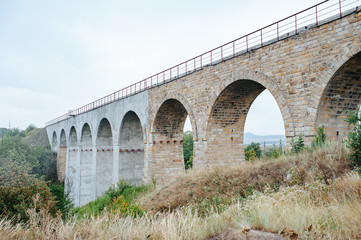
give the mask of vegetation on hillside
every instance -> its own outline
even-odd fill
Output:
[[[361,179],[359,169],[361,146],[357,127],[360,123],[358,117],[352,116],[356,121],[349,120],[355,127],[356,135],[349,134],[346,144],[327,142],[323,127],[319,128],[311,146],[305,146],[302,135],[292,142],[292,151],[286,153],[282,148],[282,144],[273,147],[268,153],[264,152],[257,156],[257,143],[251,149],[257,157],[238,165],[226,168],[221,166],[204,169],[191,169],[171,181],[147,185],[135,186],[123,181],[112,187],[101,197],[80,208],[74,208],[64,219],[52,212],[52,208],[40,205],[40,195],[33,194],[29,205],[24,206],[26,219],[20,225],[6,218],[0,219],[0,239],[110,239],[114,238],[129,239],[246,239],[257,230],[275,233],[274,237],[285,237],[291,239],[359,239],[361,235]],[[22,163],[24,157],[33,163],[40,164],[38,155],[28,152],[26,143],[22,148],[6,147],[7,151],[0,154],[1,158],[6,159],[7,163]],[[32,167],[23,174],[28,179],[43,181],[37,168]],[[15,139],[5,140],[9,135],[3,139],[5,146],[14,146]],[[56,199],[53,195],[49,197],[50,203]],[[20,137],[23,141],[29,134]],[[262,236],[266,233],[256,233]],[[4,163],[0,168],[5,169]]]
[[[70,201],[66,198],[63,185],[57,181],[56,164],[56,154],[51,151],[50,146],[47,140],[45,129],[37,129],[34,125],[30,125],[26,130],[12,129],[1,129],[2,137],[0,141],[0,212],[2,216],[17,222],[27,222],[28,216],[27,209],[36,209],[39,213],[40,209],[45,209],[54,216],[59,213],[66,214],[70,209]]]

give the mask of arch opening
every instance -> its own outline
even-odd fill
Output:
[[[56,132],[54,130],[52,137],[52,148],[56,148],[58,144],[58,141]]]
[[[79,202],[81,206],[91,201],[93,188],[92,180],[91,175],[92,177],[92,160],[93,152],[92,139],[92,135],[90,127],[86,122],[82,127],[80,146],[81,146],[80,159],[80,197]]]
[[[346,135],[346,134],[352,130],[350,126],[345,121],[348,116],[348,111],[356,111],[360,104],[361,98],[361,52],[348,59],[341,67],[340,67],[327,84],[323,92],[318,106],[315,129],[315,133],[318,127],[324,126],[327,139],[334,140],[342,140]]]
[[[206,153],[208,165],[217,165],[234,164],[242,161],[245,159],[244,150],[244,131],[246,119],[251,106],[255,100],[266,88],[261,84],[252,80],[241,79],[230,84],[219,94],[212,107],[207,125],[207,148]]]
[[[67,147],[67,143],[65,131],[64,129],[61,130],[60,139],[60,147],[62,148],[66,147],[65,148]]]
[[[135,112],[129,111],[124,116],[120,127],[119,142],[119,178],[131,182],[129,183],[142,184],[143,172],[144,150],[145,145],[144,142],[144,135],[143,130],[140,119]]]
[[[279,157],[286,149],[286,142],[284,122],[280,109],[273,95],[266,89],[256,97],[251,106],[247,115],[244,130],[244,134],[245,160],[253,160],[260,156],[271,157]],[[259,151],[255,151],[256,148]]]
[[[97,141],[96,174],[96,197],[103,195],[106,190],[110,187],[112,183],[113,165],[113,142],[112,131],[111,126],[109,122],[105,117],[100,122],[98,129],[97,137]]]
[[[58,180],[62,182],[64,182],[65,178],[66,167],[67,151],[67,143],[65,131],[63,128],[60,133],[59,146],[57,157],[57,172]]]
[[[74,126],[72,126],[70,130],[69,137],[68,160],[68,164],[67,189],[69,194],[69,198],[75,203],[76,199],[76,188],[77,180],[76,178],[78,169],[77,162],[77,153],[78,155],[77,148],[77,135],[76,130]]]
[[[153,141],[152,150],[152,166],[156,169],[162,169],[162,171],[154,171],[153,176],[157,179],[165,179],[185,171],[185,167],[183,149],[183,138],[185,122],[188,115],[187,110],[181,102],[172,98],[165,101],[158,110],[153,123],[152,132]]]

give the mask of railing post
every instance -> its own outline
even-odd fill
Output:
[[[179,78],[179,65],[177,65],[177,78]]]
[[[210,63],[212,66],[212,50],[210,53]]]
[[[246,37],[246,52],[248,52],[248,34]]]
[[[221,60],[223,63],[223,46],[221,46]]]
[[[187,61],[185,64],[185,74],[187,74]]]
[[[200,58],[200,66],[202,70],[202,56],[204,55],[201,55]]]
[[[279,22],[277,22],[277,41],[279,41]]]
[[[263,47],[263,43],[262,34],[262,29],[260,30],[261,42],[261,47]]]
[[[317,4],[316,7],[316,26],[318,26],[318,17]]]
[[[339,6],[340,18],[342,18],[342,13],[341,0],[339,0]]]
[[[194,58],[194,71],[196,71],[196,58]]]
[[[233,57],[235,57],[235,41],[233,41]]]
[[[295,34],[297,34],[297,15],[295,15]]]
[[[165,72],[163,72],[163,83],[165,83]]]

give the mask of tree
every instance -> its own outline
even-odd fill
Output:
[[[192,168],[193,162],[193,140],[192,131],[185,131],[183,135],[183,149],[185,168],[187,169]]]
[[[351,151],[349,155],[350,162],[352,167],[358,168],[361,172],[361,118],[360,113],[358,108],[356,113],[351,111],[349,112],[349,116],[346,120],[349,124],[353,126],[353,131],[349,133],[347,138],[346,141],[347,146]]]
[[[303,138],[301,134],[299,135],[298,136],[297,141],[293,141],[295,140],[292,138],[291,143],[291,152],[295,153],[299,153],[306,148],[305,147],[305,146]]]
[[[255,160],[255,159],[260,157],[262,153],[261,146],[260,148],[260,143],[256,143],[252,142],[251,144],[246,147],[244,151],[245,151],[245,160],[249,161],[251,160]]]
[[[311,144],[312,148],[314,148],[319,147],[324,145],[326,141],[326,134],[324,132],[324,126],[317,128],[317,132],[315,137]]]

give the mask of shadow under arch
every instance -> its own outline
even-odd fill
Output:
[[[107,118],[103,118],[100,122],[98,126],[97,137],[96,142],[97,146],[96,165],[96,197],[103,195],[106,190],[110,187],[112,183],[113,167],[113,142],[112,129],[110,123]]]
[[[350,125],[344,121],[348,118],[348,111],[356,111],[361,102],[361,52],[358,53],[350,57],[346,60],[340,63],[332,76],[328,81],[322,93],[318,104],[315,125],[315,131],[318,127],[325,126],[325,133],[328,139],[335,140],[342,140],[348,132],[352,130]]]
[[[151,152],[149,167],[150,176],[161,181],[165,180],[180,173],[184,173],[185,169],[183,153],[183,131],[185,122],[188,115],[189,115],[184,105],[178,99],[172,98],[168,98],[167,100],[163,101],[157,110],[156,114],[152,123],[152,128],[151,126],[153,144],[151,146],[150,154]],[[190,116],[191,124],[193,116]]]
[[[140,119],[137,114],[133,111],[128,111],[124,116],[121,123],[119,135],[119,165],[118,174],[119,178],[131,182],[129,183],[141,184],[143,177],[144,150],[145,146],[144,141],[144,134],[142,126]]]
[[[240,80],[249,80],[258,83],[263,86],[263,88],[269,91],[276,101],[279,108],[281,112],[282,118],[284,122],[285,134],[288,141],[295,136],[295,126],[293,117],[287,100],[284,94],[275,81],[266,75],[260,72],[242,68],[239,69],[221,77],[217,75],[213,76],[219,79],[219,84],[215,85],[213,91],[210,96],[209,101],[209,105],[207,109],[207,113],[208,119],[206,128],[208,128],[209,118],[214,105],[216,101],[222,92],[229,86],[233,83]]]
[[[218,165],[235,164],[244,160],[244,148],[243,144],[244,138],[244,129],[247,115],[252,104],[257,97],[267,88],[261,83],[253,80],[245,79],[239,79],[234,81],[230,81],[218,95],[214,101],[209,113],[207,122],[206,133],[207,144],[206,147],[206,165]],[[288,134],[294,130],[287,125],[286,126],[287,120],[283,119],[284,121],[285,130],[287,136],[287,131],[286,127],[288,127]],[[283,106],[284,110],[283,118],[285,113],[287,110],[287,106]],[[280,98],[280,93],[278,93],[278,98]],[[278,104],[276,97],[273,96]],[[278,105],[280,109],[282,114],[281,107]],[[289,122],[293,123],[289,118]]]
[[[58,140],[57,135],[55,130],[52,135],[52,144],[51,144],[53,149],[56,149],[58,144]]]
[[[80,147],[81,145],[80,160],[80,177],[79,198],[79,202],[80,206],[85,204],[92,200],[93,185],[92,178],[92,159],[93,154],[92,137],[92,133],[89,124],[85,123],[82,128],[81,132]]]

